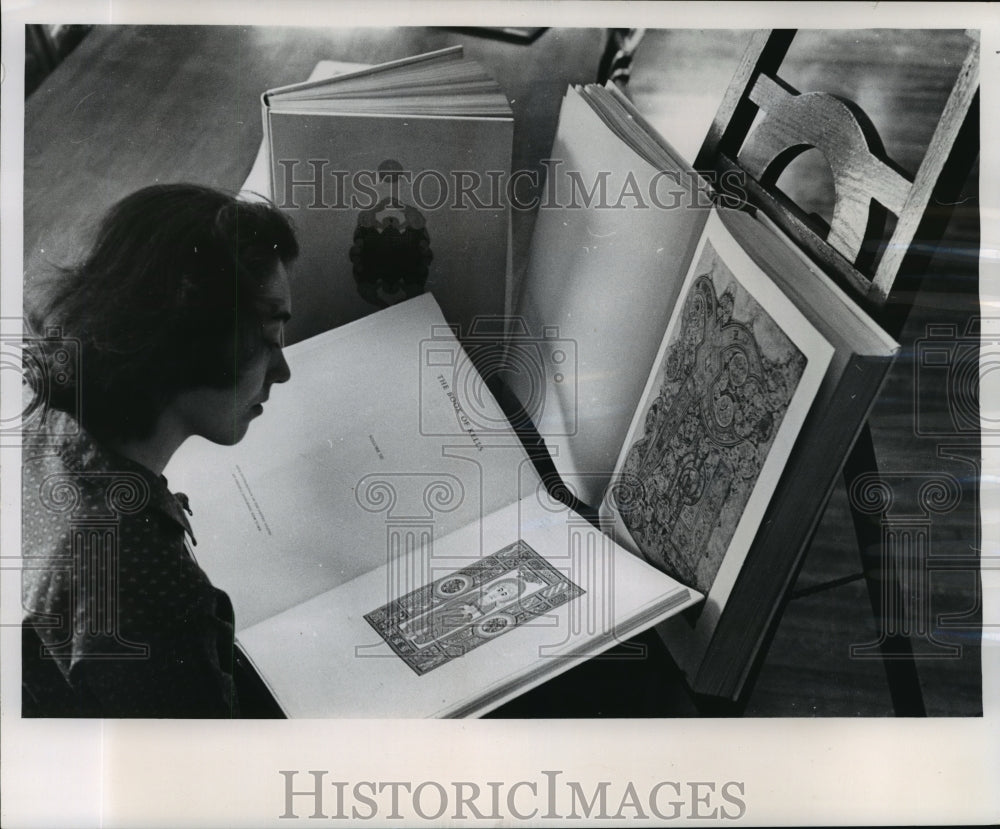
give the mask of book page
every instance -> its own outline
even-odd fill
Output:
[[[236,611],[237,627],[247,626],[371,570],[403,551],[395,546],[405,528],[411,540],[450,532],[519,499],[520,487],[533,485],[534,470],[498,407],[444,321],[432,297],[426,295],[285,349],[293,380],[274,387],[264,412],[237,447],[222,447],[194,437],[183,446],[165,470],[172,489],[188,494],[193,512],[191,522],[197,542],[194,554],[216,585],[230,593]]]
[[[619,139],[575,89],[570,89],[563,103],[545,191],[535,227],[528,267],[516,309],[525,330],[510,341],[511,387],[534,422],[559,471],[582,500],[595,506],[606,488],[707,214],[707,199],[702,205],[693,170],[657,170]]]
[[[611,497],[603,504],[627,544],[653,564],[708,595],[694,625],[683,619],[671,625],[669,643],[683,666],[707,644],[834,352],[831,346],[733,239],[716,214],[709,219],[616,468]]]
[[[487,543],[480,554],[478,527],[468,527],[415,549],[403,558],[240,633],[240,642],[290,717],[434,717],[482,714],[517,694],[697,602],[702,597],[632,556],[580,517],[539,491],[487,518],[481,524]]]

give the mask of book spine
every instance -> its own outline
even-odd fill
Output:
[[[830,465],[830,456],[846,459],[867,418],[893,358],[855,355],[847,362],[835,386],[817,402],[802,431],[810,438],[796,447],[786,467],[715,632],[691,684],[694,693],[737,701],[766,644],[773,633],[825,508],[845,465]]]

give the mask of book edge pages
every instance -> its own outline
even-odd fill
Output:
[[[757,632],[749,648],[741,648],[741,652],[751,652],[752,658],[743,660],[741,669],[734,674],[731,661],[721,657],[727,664],[725,671],[719,671],[714,664],[719,658],[712,653],[717,649],[724,651],[725,643],[718,641],[721,625],[717,626],[714,634],[694,673],[691,683],[693,690],[719,696],[733,696],[731,688],[742,688],[749,676],[756,656],[767,634],[768,628],[777,610],[777,602],[767,612],[761,615],[763,623],[758,625]],[[873,356],[853,354],[840,378],[832,390],[834,396],[840,396],[844,390],[845,379],[850,377],[852,369],[866,363],[864,371],[879,371],[879,377],[864,409],[858,410],[858,417],[845,444],[850,447],[857,438],[885,383],[893,361],[893,356]],[[782,568],[784,575],[782,584],[778,587],[777,594],[781,596],[791,589],[798,572],[797,566],[805,552],[803,544],[815,531],[823,517],[823,507],[827,502],[840,476],[847,458],[847,452],[843,452],[843,461],[829,470],[829,479],[824,496],[816,500],[820,506],[811,517],[807,531],[802,533],[798,548],[787,558],[788,566]],[[878,369],[872,368],[872,363],[881,364]]]
[[[391,71],[406,66],[429,62],[445,58],[461,57],[464,51],[461,44],[422,54],[403,58],[379,64],[366,66],[332,76],[320,78],[311,77],[305,81],[295,83],[269,89],[262,94],[267,98],[287,92],[298,91],[318,87],[336,78],[340,80],[347,80],[356,77]]]
[[[416,113],[402,112],[358,112],[340,111],[329,109],[311,109],[277,108],[273,106],[268,106],[268,111],[271,116],[295,116],[318,117],[356,118],[409,120],[468,121],[478,121],[490,123],[513,123],[513,116],[508,114],[499,115],[479,114]]]

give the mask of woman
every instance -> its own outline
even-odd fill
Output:
[[[161,185],[140,190],[115,205],[103,219],[88,257],[58,280],[34,323],[45,336],[28,349],[35,369],[27,372],[38,416],[24,446],[22,480],[23,603],[23,716],[231,717],[241,714],[234,666],[233,613],[227,595],[213,587],[190,553],[186,497],[172,494],[161,472],[185,439],[195,434],[220,444],[235,445],[262,411],[272,385],[290,379],[282,351],[282,328],[291,310],[286,266],[298,255],[297,242],[285,216],[268,204],[242,202],[229,195],[196,185]]]

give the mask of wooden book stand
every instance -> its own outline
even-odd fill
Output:
[[[767,215],[892,336],[898,338],[929,259],[944,232],[954,204],[978,154],[978,33],[967,33],[967,53],[919,168],[912,179],[886,156],[873,124],[855,103],[824,92],[799,93],[777,75],[796,32],[792,30],[764,30],[754,35],[696,159],[695,168],[706,175],[739,175],[752,205]],[[910,563],[897,559],[908,552],[884,550],[883,529],[872,510],[859,509],[855,498],[852,510],[869,595],[880,635],[877,643],[866,646],[881,653],[896,715],[921,717],[925,712],[911,646],[913,603],[920,600],[911,584],[902,584],[913,571]],[[823,153],[833,180],[835,199],[829,225],[804,212],[775,187],[779,177],[795,158],[813,147]],[[877,482],[877,464],[870,430],[866,424],[843,468],[848,490],[859,481]],[[780,615],[780,611],[754,661],[748,680],[728,700],[703,700],[702,711],[718,713],[742,712]],[[895,216],[895,224],[887,236],[889,216]]]

